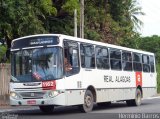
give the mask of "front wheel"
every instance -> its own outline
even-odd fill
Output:
[[[54,106],[52,105],[48,105],[46,106],[39,106],[40,110],[43,112],[48,113],[52,113],[54,110]]]
[[[79,106],[79,107],[81,111],[86,113],[92,111],[93,107],[93,101],[94,103],[93,99],[93,95],[91,91],[89,90],[87,90],[84,96],[84,104]]]
[[[129,100],[126,101],[127,105],[130,106],[140,106],[141,104],[142,97],[142,93],[140,89],[138,89],[137,88],[136,93],[135,99]]]

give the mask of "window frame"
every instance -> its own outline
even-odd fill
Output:
[[[97,45],[96,47],[95,45],[95,53],[96,67],[97,69],[108,70],[110,69],[110,65],[109,56],[109,51],[107,47],[103,46],[101,46]],[[108,61],[109,62],[105,64],[108,65],[108,68],[103,67],[103,64],[101,68],[99,67],[98,67],[97,63],[97,59],[103,59],[101,60],[107,59]],[[105,49],[107,50],[107,57],[103,56],[97,57],[97,50],[98,48],[102,50]]]
[[[133,63],[132,52],[130,51],[122,50],[122,70],[125,71],[133,71]],[[123,59],[123,53],[131,54],[130,55],[131,60],[129,60]],[[127,70],[129,69],[125,69],[125,67],[123,65],[125,62],[127,66],[127,63],[131,63],[131,69]],[[128,59],[128,58],[127,57],[127,59]]]
[[[65,46],[64,42],[71,42],[67,44],[69,44],[73,43],[77,44],[77,55],[78,59],[77,57],[78,61],[78,68],[77,66],[78,71],[74,73],[73,71],[72,73],[73,67],[73,63],[71,63],[72,69],[71,71],[67,72],[64,70],[64,73],[63,73],[67,78],[69,76],[78,74],[80,71],[80,63],[79,50],[79,43],[76,41],[71,40],[67,39],[64,39],[63,42],[63,67],[65,70],[64,60],[65,56],[65,49],[69,47],[73,47],[72,46]],[[68,57],[67,55],[67,60],[68,58],[70,63],[72,59],[69,57],[69,53],[67,53]],[[74,49],[75,48],[73,48],[73,49]],[[69,50],[69,49],[68,48],[68,50]]]
[[[142,54],[142,71],[146,73],[150,73],[151,69],[149,55],[143,54]],[[149,65],[149,71],[145,70],[144,67],[146,67],[147,65],[147,69]],[[146,57],[148,61],[146,62],[144,61],[144,57]]]
[[[154,55],[150,55],[149,58],[150,70],[151,73],[155,73],[156,72],[155,65],[155,59]],[[152,57],[152,61],[151,59]],[[153,65],[153,69],[152,67]]]
[[[122,50],[121,49],[113,48],[109,48],[109,55],[110,61],[109,59],[110,65],[110,69],[112,70],[116,70],[121,71],[122,69]],[[116,58],[118,59],[114,58],[111,58],[111,53],[112,49],[114,51],[119,51],[120,53],[120,58]],[[115,68],[111,66],[114,66],[112,65],[112,61],[118,61],[120,63],[119,68]]]
[[[137,52],[132,52],[133,68],[134,71],[141,72],[143,71],[143,67],[142,67],[142,54],[141,53],[137,53]],[[134,60],[134,56],[135,54],[139,54],[140,55],[140,62],[139,61]],[[134,69],[138,67],[136,66],[137,64],[140,64],[140,68],[141,68],[141,70],[138,69]],[[136,65],[135,64],[136,64]],[[135,66],[136,66],[136,67]]]
[[[96,67],[95,54],[95,46],[93,44],[87,43],[80,43],[80,53],[81,66],[82,68],[91,69],[95,69]],[[82,55],[82,52],[81,51],[84,49],[81,49],[81,47],[83,44],[83,47],[88,46],[92,46],[93,48],[93,54],[90,54],[93,56],[88,56],[88,55],[86,56],[91,58],[91,63],[92,61],[93,60],[94,62],[92,63],[94,64],[93,68],[92,66],[90,67],[86,67],[85,64],[85,60],[86,52],[85,54],[83,50],[84,55]],[[84,57],[84,65],[83,67],[82,60],[82,56],[85,56]],[[94,59],[92,59],[92,58],[93,58]],[[92,64],[91,64],[91,65],[92,65]]]

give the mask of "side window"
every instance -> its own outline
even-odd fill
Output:
[[[133,53],[133,67],[134,71],[142,71],[142,58],[141,54],[137,53]]]
[[[150,67],[149,60],[149,56],[145,55],[143,55],[142,58],[143,68],[143,72],[150,72]]]
[[[96,52],[96,64],[98,69],[109,69],[109,60],[108,49],[104,47],[96,46],[95,50]]]
[[[78,73],[80,69],[79,65],[79,61],[78,48],[78,43],[71,41],[64,41],[64,66],[66,75],[70,75]]]
[[[94,46],[90,44],[81,44],[80,46],[81,60],[81,66],[84,68],[95,68],[95,57]]]
[[[122,67],[124,71],[132,71],[132,57],[131,52],[123,51],[122,52]]]
[[[121,51],[120,50],[111,48],[110,51],[110,61],[111,69],[116,70],[121,70],[122,69],[121,62]]]
[[[155,72],[155,68],[154,57],[152,56],[150,56],[150,60],[151,72]]]

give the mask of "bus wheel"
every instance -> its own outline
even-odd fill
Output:
[[[93,95],[91,91],[89,90],[87,90],[84,97],[84,104],[79,106],[81,111],[86,113],[92,111],[93,107],[93,101],[94,103],[93,99]]]
[[[141,104],[142,97],[142,93],[140,89],[138,89],[137,88],[136,93],[135,99],[131,100],[127,100],[126,102],[128,106],[140,106]]]
[[[106,107],[111,105],[111,102],[100,102],[102,103],[97,103],[98,106],[102,107]]]
[[[54,106],[52,105],[48,105],[46,106],[39,106],[40,110],[43,112],[48,113],[52,113],[54,110]]]

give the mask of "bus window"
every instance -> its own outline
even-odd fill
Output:
[[[22,75],[22,51],[14,51],[16,52],[12,52],[12,64],[13,64],[15,65],[11,65],[12,70],[12,74],[13,76],[17,76]]]
[[[142,71],[142,58],[141,54],[137,53],[133,53],[133,65],[134,71]]]
[[[37,80],[41,81],[42,80],[54,80],[62,78],[63,74],[62,56],[62,49],[59,47],[53,47],[49,48],[45,48],[33,49],[32,58],[32,63],[33,67],[32,68],[32,73],[34,74],[32,74],[34,79]]]
[[[150,60],[151,72],[155,72],[155,68],[154,65],[155,67],[154,58],[153,56],[150,56]]]
[[[112,49],[111,47],[110,52],[110,61],[111,69],[116,70],[121,70],[122,66],[121,65],[121,51],[117,49]]]
[[[90,44],[81,44],[80,46],[81,60],[81,66],[84,68],[95,68],[95,59],[94,46]]]
[[[132,57],[131,52],[123,51],[122,52],[122,67],[124,71],[132,71]]]
[[[78,73],[80,69],[79,68],[79,64],[78,49],[78,43],[70,41],[64,41],[64,63],[65,73],[66,75],[70,75]]]
[[[150,56],[144,55],[142,57],[143,68],[143,72],[150,72],[149,57]]]
[[[109,69],[109,60],[108,49],[104,47],[101,47],[97,46],[95,50],[96,50],[96,64],[98,69]]]

